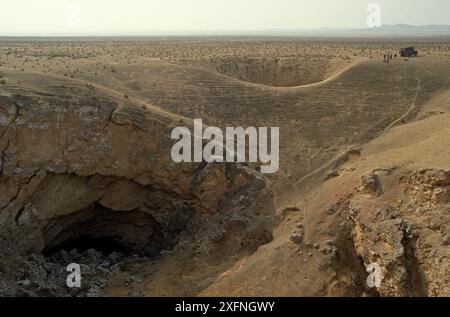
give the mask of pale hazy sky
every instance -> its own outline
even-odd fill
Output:
[[[229,32],[238,31],[258,31],[276,29],[286,30],[327,27],[340,28],[365,28],[368,14],[366,10],[369,3],[380,3],[382,24],[394,24],[403,23],[419,25],[428,24],[450,24],[450,0],[297,0],[38,0],[0,0],[0,35],[124,35],[133,34],[137,35],[169,33],[209,32],[222,31]]]

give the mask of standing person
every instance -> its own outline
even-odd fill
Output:
[[[386,56],[388,55],[384,54],[384,62],[386,62]]]
[[[393,55],[395,56],[395,59],[397,59],[397,54]]]

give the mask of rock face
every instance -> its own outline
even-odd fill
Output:
[[[279,265],[279,255],[266,258],[268,254],[259,255],[271,264],[262,268],[267,271],[282,270],[293,280],[297,278],[298,283],[287,284],[286,294],[297,293],[297,284],[301,282],[300,278],[308,278],[308,285],[312,287],[318,285],[316,289],[311,289],[306,292],[315,296],[380,296],[384,297],[437,296],[450,296],[450,264],[448,260],[450,256],[450,203],[449,199],[450,179],[450,170],[444,166],[424,168],[420,166],[389,164],[385,166],[366,162],[354,163],[355,169],[327,181],[308,197],[308,202],[300,207],[305,213],[296,219],[294,214],[288,215],[296,220],[301,219],[297,226],[290,224],[288,234],[283,236],[289,243],[288,247],[296,250],[288,252],[295,260],[296,265]],[[251,273],[262,274],[260,268],[246,265],[252,269],[246,271],[244,262],[240,283],[247,282],[245,291],[255,286],[254,280],[246,281],[245,276]],[[206,294],[218,294],[218,290],[225,289],[235,281],[226,278],[211,287]],[[302,264],[301,270],[297,269],[297,262]],[[271,242],[265,249],[275,244]],[[311,270],[310,262],[315,263]]]
[[[388,171],[373,170],[370,177],[363,177],[360,186],[355,188],[343,205],[342,216],[346,215],[352,224],[351,234],[354,248],[368,271],[375,266],[379,268],[379,284],[375,288],[380,296],[450,296],[450,287],[448,258],[450,254],[448,249],[450,216],[449,192],[450,184],[450,171],[441,169],[424,169],[413,171],[406,170]],[[378,189],[383,186],[383,191]]]
[[[156,255],[161,249],[173,247],[177,242],[177,236],[186,230],[196,232],[197,238],[207,243],[221,241],[237,227],[242,234],[253,220],[255,203],[266,193],[266,180],[253,169],[239,165],[215,164],[174,164],[170,157],[171,144],[170,133],[177,122],[169,116],[137,108],[128,99],[120,100],[102,91],[93,92],[91,87],[78,86],[70,82],[50,88],[38,86],[31,88],[25,82],[21,88],[3,87],[0,96],[0,254],[27,254],[48,251],[67,241],[79,238],[110,238],[129,251],[145,250]]]

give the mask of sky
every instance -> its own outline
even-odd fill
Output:
[[[99,35],[145,35],[209,33],[221,32],[225,33],[273,30],[294,30],[324,28],[367,28],[367,17],[372,13],[366,10],[369,3],[378,3],[380,10],[380,20],[382,24],[398,24],[402,23],[418,25],[433,24],[450,24],[450,0],[269,0],[38,0],[0,0],[0,35],[6,36]]]

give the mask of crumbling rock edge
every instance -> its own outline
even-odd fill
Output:
[[[306,242],[314,239],[318,233],[325,231],[323,223],[327,223],[327,233],[334,232],[332,243],[338,251],[331,265],[342,279],[337,281],[335,289],[328,290],[328,295],[342,292],[342,282],[349,273],[359,286],[354,286],[354,296],[366,295],[387,297],[434,296],[450,296],[449,279],[450,266],[448,262],[450,239],[449,231],[450,217],[450,169],[432,168],[413,170],[394,167],[382,169],[377,168],[362,176],[355,186],[339,194],[340,198],[326,209],[334,212],[324,211],[322,216],[309,223],[308,227],[316,226],[315,230],[305,237]],[[379,274],[379,284],[375,283],[376,274]],[[347,271],[354,263],[351,272]]]
[[[81,86],[79,97],[68,99],[63,96],[41,94],[25,90],[21,94],[4,92],[0,97],[0,148],[1,152],[0,197],[0,253],[4,259],[37,254],[63,243],[65,239],[77,237],[75,231],[98,235],[100,231],[107,236],[123,237],[122,243],[135,253],[147,250],[146,256],[157,256],[163,250],[174,249],[179,241],[192,240],[215,252],[225,245],[237,252],[254,252],[258,246],[271,240],[271,225],[266,216],[254,211],[259,202],[270,206],[271,194],[265,178],[250,167],[234,164],[174,164],[170,157],[170,131],[176,123],[165,117],[127,104],[120,105],[113,99],[106,96],[92,98],[91,93]],[[128,233],[126,225],[134,221],[141,221],[140,230]],[[91,214],[97,214],[111,227],[103,228]],[[3,264],[0,271],[12,271],[8,264]],[[107,215],[112,214],[123,214],[114,218]]]

